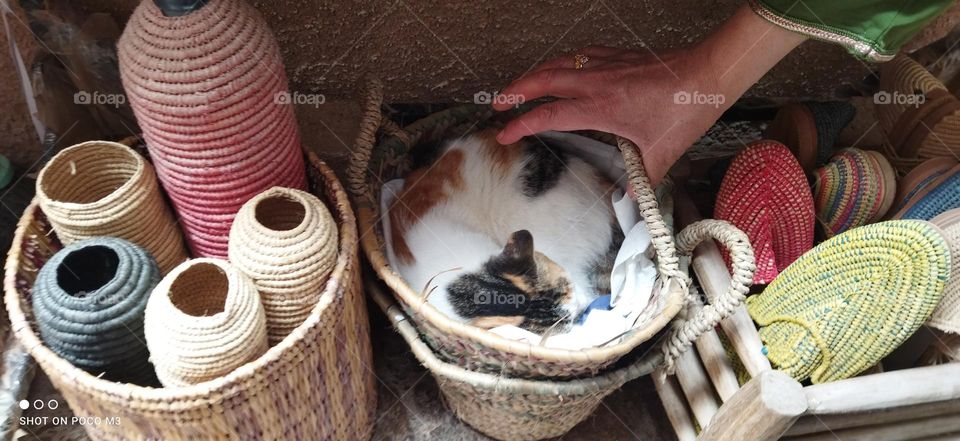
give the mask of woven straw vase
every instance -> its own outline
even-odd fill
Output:
[[[679,268],[679,254],[671,231],[665,224],[636,146],[624,139],[617,139],[617,146],[623,155],[629,183],[635,191],[641,215],[651,235],[660,283],[657,301],[663,309],[642,327],[631,331],[620,341],[606,346],[572,350],[544,347],[501,337],[487,330],[451,319],[428,302],[424,302],[419,289],[412,287],[390,267],[383,245],[384,241],[379,212],[380,188],[383,182],[405,175],[410,166],[410,153],[497,123],[490,106],[461,106],[439,112],[401,128],[382,115],[380,108],[383,96],[382,84],[374,80],[369,83],[365,94],[364,113],[347,176],[362,230],[372,232],[361,237],[361,245],[371,265],[415,323],[425,340],[441,359],[458,364],[468,370],[507,377],[533,379],[570,379],[596,375],[659,333],[679,312],[688,299],[689,275]],[[714,221],[702,229],[705,233],[696,239],[703,240],[723,235],[739,237],[730,243],[735,257],[735,274],[728,291],[719,296],[714,305],[675,323],[661,348],[665,371],[672,372],[674,360],[701,334],[710,329],[741,302],[753,275],[753,254],[745,236],[727,223]],[[377,142],[377,133],[382,132],[385,136]],[[511,400],[525,400],[514,395]]]
[[[947,332],[960,335],[960,207],[946,212],[934,218],[931,222],[939,227],[950,246],[952,267],[949,279],[944,290],[943,298],[926,324]]]
[[[160,179],[181,220],[186,238],[194,256],[226,258],[230,224],[242,204],[255,195],[274,186],[304,189],[306,185],[298,129],[288,97],[287,81],[276,41],[260,14],[243,0],[215,0],[185,16],[167,18],[151,0],[143,0],[131,16],[118,43],[118,57],[123,84]]]
[[[165,387],[174,387],[192,385],[220,377],[263,354],[268,349],[265,316],[255,285],[249,278],[226,261],[209,258],[198,258],[183,263],[163,278],[151,295],[145,313],[144,328],[146,340],[158,378]]]
[[[810,378],[813,383],[821,383],[852,377],[873,366],[912,335],[930,316],[941,299],[950,270],[950,251],[938,228],[925,221],[899,220],[873,224],[850,230],[822,243],[793,263],[760,294],[747,299],[749,313],[760,327],[759,333],[773,365],[799,381]]]
[[[57,236],[36,203],[28,207],[18,225],[5,268],[4,291],[12,331],[62,394],[74,414],[81,418],[119,417],[119,424],[84,425],[85,429],[92,439],[276,439],[361,440],[370,438],[376,406],[375,378],[369,367],[373,364],[366,305],[360,286],[357,229],[348,198],[332,170],[310,152],[308,174],[313,192],[330,210],[337,223],[339,235],[337,261],[317,305],[303,325],[294,330],[291,335],[258,358],[221,377],[196,385],[174,388],[152,388],[112,382],[92,375],[74,366],[44,345],[38,336],[30,300],[30,290],[39,269],[60,246]]]
[[[64,244],[99,236],[120,237],[145,248],[156,260],[163,275],[188,257],[180,231],[160,192],[153,167],[140,155],[126,145],[105,141],[90,141],[64,149],[50,160],[40,172],[36,185],[37,200]]]
[[[229,248],[230,261],[253,281],[260,294],[266,315],[268,340],[271,345],[278,343],[307,318],[316,304],[336,261],[337,239],[336,225],[328,210],[317,197],[299,190],[275,187],[253,198],[242,207],[231,228]]]
[[[62,358],[91,373],[115,381],[128,381],[140,384],[153,384],[153,367],[149,365],[147,347],[144,343],[143,318],[149,294],[160,280],[160,272],[154,259],[142,248],[122,239],[101,237],[76,242],[59,251],[41,268],[32,292],[32,306],[43,342]]]

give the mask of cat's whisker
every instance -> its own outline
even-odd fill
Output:
[[[429,296],[437,287],[437,286],[430,287],[430,286],[436,278],[445,273],[463,270],[462,266],[449,269],[445,270],[439,272],[430,278],[425,284],[421,292],[421,300],[425,301]]]
[[[572,314],[569,313],[559,319],[555,322],[543,332],[539,345],[541,346],[545,345],[546,339],[551,336],[556,329],[559,324],[570,318]]]

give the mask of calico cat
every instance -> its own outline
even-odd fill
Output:
[[[429,302],[450,317],[487,329],[509,323],[535,332],[566,328],[597,295],[609,293],[609,275],[623,236],[610,204],[613,185],[588,163],[533,138],[503,147],[495,140],[495,131],[487,131],[448,142],[438,153],[438,159],[408,174],[404,186],[389,210],[393,260],[399,272],[415,290],[424,290]]]

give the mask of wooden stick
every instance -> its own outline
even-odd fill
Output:
[[[710,330],[699,337],[695,344],[701,360],[722,402],[726,402],[739,390],[740,386],[736,374],[724,349],[721,340],[715,331]]]
[[[782,372],[770,370],[762,372],[750,381],[728,402],[720,410],[714,417],[712,422],[706,426],[698,439],[704,441],[748,440],[763,441],[778,439],[807,409],[807,402],[800,384]]]
[[[683,400],[679,384],[674,376],[669,376],[660,381],[661,376],[658,371],[653,376],[653,380],[656,390],[670,422],[676,434],[678,441],[695,441],[697,436],[696,431],[690,416],[688,409]]]
[[[719,407],[710,382],[694,348],[690,348],[677,359],[676,372],[676,377],[695,418],[701,427],[705,427],[717,412]]]
[[[808,401],[809,413],[817,415],[844,414],[873,411],[933,402],[960,399],[960,362],[941,365],[923,367],[863,376],[823,384],[808,386],[804,390]]]
[[[902,422],[867,426],[857,428],[824,432],[812,435],[788,438],[789,441],[834,441],[838,440],[847,441],[892,441],[915,440],[921,438],[952,433],[960,431],[960,414],[951,414]]]
[[[960,414],[960,400],[948,400],[886,409],[875,411],[833,415],[804,415],[786,432],[785,436],[793,436],[806,435],[833,430],[839,430],[867,426],[913,420],[930,417],[951,414]]]

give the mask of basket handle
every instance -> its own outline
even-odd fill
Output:
[[[382,131],[392,136],[409,137],[409,134],[380,112],[383,101],[383,84],[375,78],[368,79],[363,91],[362,113],[358,133],[353,145],[351,156],[346,174],[348,190],[357,198],[370,194],[366,175],[374,148],[378,131]]]
[[[674,373],[676,361],[687,348],[704,333],[715,328],[720,321],[729,316],[741,305],[749,291],[756,268],[753,249],[746,234],[726,221],[708,219],[695,222],[683,229],[676,237],[676,245],[680,254],[684,256],[691,256],[695,248],[706,240],[714,239],[720,242],[728,251],[731,257],[733,272],[728,289],[717,297],[709,304],[694,308],[695,312],[692,317],[675,322],[672,333],[662,347],[664,355],[664,372],[669,375]],[[687,301],[688,307],[702,304],[694,287],[690,288]]]

